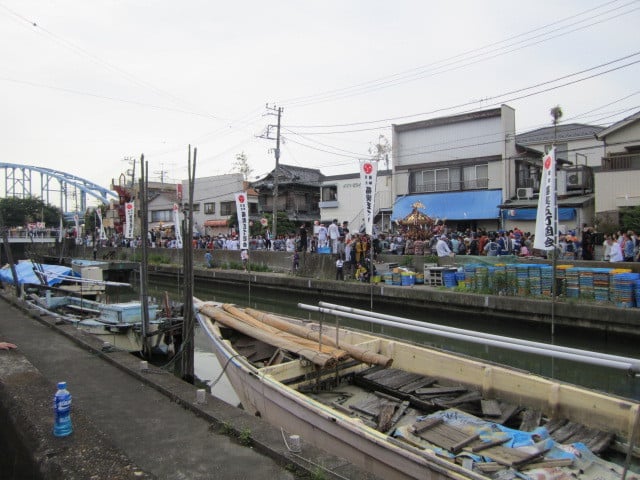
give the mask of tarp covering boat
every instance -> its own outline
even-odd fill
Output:
[[[35,264],[31,262],[19,262],[15,267],[19,286],[26,283],[41,284],[41,281],[36,271],[43,273],[48,286],[52,286],[59,285],[68,276],[77,276],[71,267],[58,265],[40,264]],[[5,266],[0,271],[0,281],[14,285],[13,275],[9,266]]]

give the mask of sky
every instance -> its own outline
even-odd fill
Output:
[[[391,141],[391,125],[507,105],[515,108],[517,133],[551,125],[550,108],[561,105],[564,121],[607,126],[640,110],[640,1],[616,0],[540,0],[533,2],[459,0],[455,2],[354,0],[239,2],[140,0],[0,0],[0,132],[0,161],[55,169],[76,175],[106,187],[144,153],[151,180],[174,182],[187,178],[188,145],[197,148],[196,177],[232,173],[237,154],[245,153],[254,180],[273,170],[275,141],[260,136],[276,136],[274,107],[282,107],[280,164],[320,169],[325,176],[358,172],[358,158],[366,158],[382,134]]]

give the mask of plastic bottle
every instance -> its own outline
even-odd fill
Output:
[[[71,412],[72,396],[66,388],[67,387],[66,382],[59,382],[57,385],[58,389],[54,396],[54,427],[53,432],[56,437],[61,437],[69,435],[73,432],[73,429],[71,419]]]

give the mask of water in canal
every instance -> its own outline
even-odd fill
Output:
[[[515,367],[545,376],[622,396],[640,400],[640,378],[621,370],[577,363],[573,361],[557,359],[490,346],[378,325],[365,324],[359,321],[341,318],[339,324],[387,335]],[[583,330],[556,327],[552,339],[550,327],[513,321],[500,317],[438,310],[407,308],[388,308],[374,303],[374,311],[427,322],[499,335],[636,358],[640,357],[637,342],[624,336],[599,333],[587,333]],[[298,308],[297,303],[316,305],[320,301],[345,304],[331,298],[262,289],[249,285],[242,287],[219,284],[195,284],[195,294],[199,299],[233,303],[271,312],[331,322],[335,321],[334,317],[309,312]],[[206,382],[211,382],[219,377],[221,368],[211,350],[208,338],[197,328],[195,345],[196,349],[195,368],[197,377]],[[170,280],[154,278],[150,286],[150,296],[161,298],[166,290],[172,299],[181,299],[180,279]],[[237,404],[237,398],[230,385],[223,376],[211,391],[214,395],[232,404]],[[369,310],[371,303],[361,304],[354,303],[347,306]]]

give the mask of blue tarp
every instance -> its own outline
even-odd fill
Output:
[[[520,209],[504,210],[505,219],[513,220],[532,221],[536,221],[537,209],[533,208],[528,208],[526,209]],[[558,208],[558,221],[568,221],[576,219],[576,208]]]
[[[434,219],[442,219],[462,221],[467,220],[498,219],[500,211],[498,207],[502,202],[502,190],[484,190],[480,191],[466,191],[410,195],[397,199],[394,205],[391,221],[400,221],[412,212],[412,205],[416,202],[421,202],[425,207],[421,212]]]
[[[47,283],[50,287],[61,283],[63,279],[55,278],[61,275],[75,276],[72,268],[58,265],[37,264],[39,269],[44,272],[47,277]],[[30,262],[20,262],[15,265],[19,284],[29,283],[36,284],[41,284],[40,280],[34,271],[34,264]],[[0,281],[10,284],[14,284],[12,273],[10,267],[6,266],[0,270]]]

